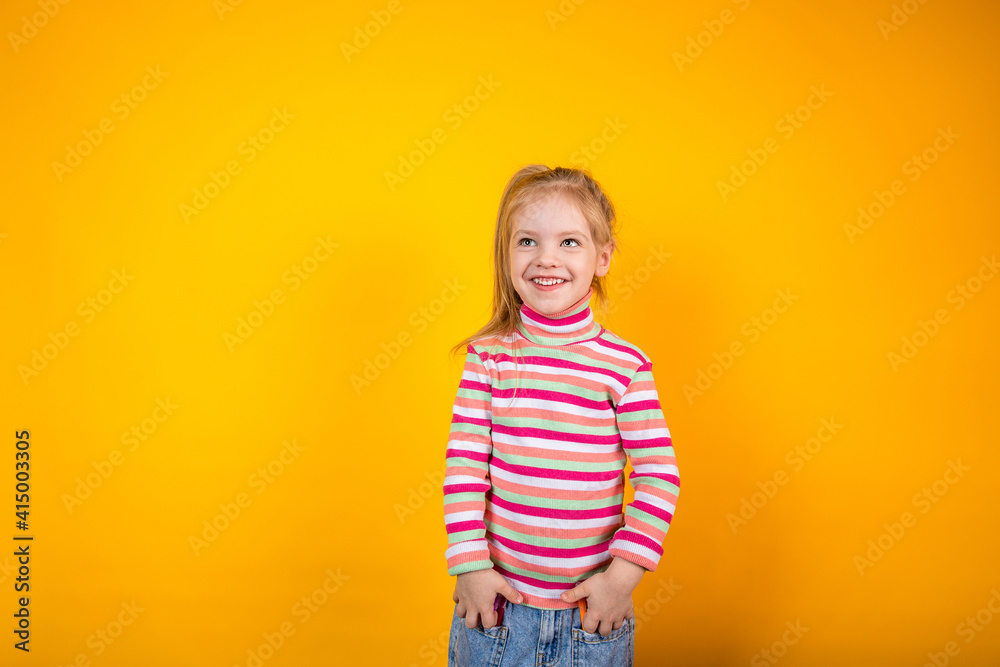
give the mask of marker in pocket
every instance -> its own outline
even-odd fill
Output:
[[[506,601],[506,600],[502,595],[498,593],[495,599],[494,606],[494,610],[497,614],[497,625],[502,624]]]

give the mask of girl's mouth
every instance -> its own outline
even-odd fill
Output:
[[[557,289],[566,282],[564,279],[553,278],[539,279],[541,278],[536,278],[529,281],[538,289],[544,291],[551,291]]]

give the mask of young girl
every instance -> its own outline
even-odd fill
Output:
[[[679,491],[678,468],[653,379],[650,359],[638,348],[595,322],[589,301],[596,295],[602,313],[607,305],[606,279],[615,247],[615,208],[587,171],[530,164],[509,180],[499,206],[493,249],[494,285],[492,318],[486,326],[451,350],[467,352],[453,411],[443,484],[448,573],[456,577],[448,666],[557,664],[564,665],[633,665],[634,619],[631,595],[645,572],[656,570]],[[632,465],[633,501],[622,511],[626,454]]]

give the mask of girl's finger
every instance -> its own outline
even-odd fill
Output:
[[[483,629],[489,630],[497,624],[497,613],[491,610],[482,611],[480,618]]]
[[[511,586],[505,582],[505,584],[498,593],[511,602],[517,604],[521,604],[523,601],[523,596]]]
[[[588,587],[585,582],[578,585],[572,589],[561,594],[561,598],[566,602],[574,602],[586,597],[589,595],[589,585]]]

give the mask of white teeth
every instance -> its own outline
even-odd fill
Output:
[[[565,281],[562,279],[537,279],[532,279],[536,284],[549,286],[548,285],[560,284]]]

